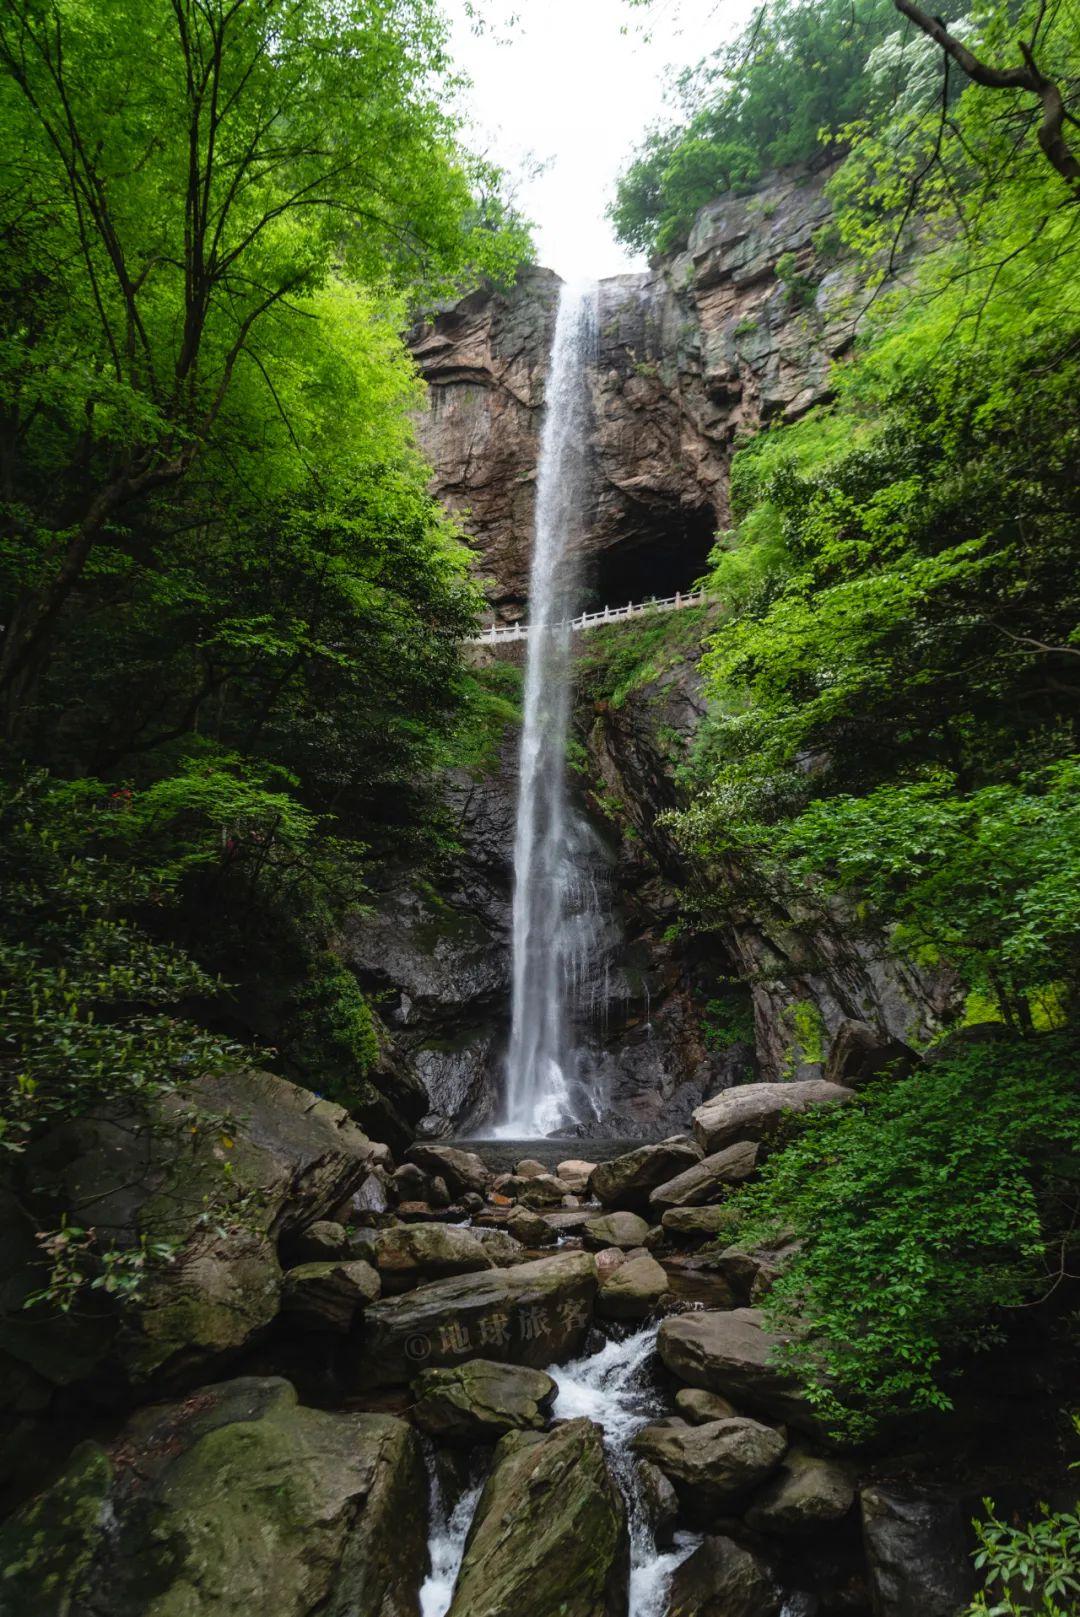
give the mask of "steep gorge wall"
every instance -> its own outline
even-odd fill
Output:
[[[794,420],[828,395],[832,363],[850,346],[866,296],[852,265],[835,257],[824,168],[775,174],[748,197],[723,197],[701,211],[685,252],[599,285],[594,395],[596,477],[581,541],[592,604],[617,604],[687,587],[702,571],[716,532],[730,521],[730,464],[737,445],[772,420]],[[748,1071],[749,1049],[708,1037],[706,1006],[725,978],[744,982],[752,994],[757,1064],[763,1076],[815,1072],[857,1023],[882,1041],[925,1038],[942,1010],[937,986],[851,942],[842,927],[792,914],[769,918],[732,913],[722,935],[685,942],[673,933],[677,889],[689,876],[659,820],[679,800],[674,774],[703,714],[697,637],[671,631],[680,648],[657,677],[640,682],[616,704],[581,688],[576,719],[582,752],[577,784],[591,810],[597,839],[589,878],[603,885],[612,916],[612,941],[587,1038],[597,1105],[610,1132],[656,1137],[682,1126],[701,1097]],[[480,780],[452,779],[446,793],[463,851],[427,886],[402,871],[389,881],[373,916],[357,917],[346,941],[353,967],[378,997],[397,1059],[423,1080],[431,1100],[426,1132],[452,1132],[493,1115],[508,1031],[516,734],[509,728],[497,768]],[[435,492],[462,519],[495,620],[512,622],[525,615],[545,382],[559,287],[552,271],[529,266],[508,291],[476,290],[409,335],[430,398],[417,432],[435,471]],[[588,665],[589,635],[579,647]]]

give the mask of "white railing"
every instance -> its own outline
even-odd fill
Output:
[[[710,598],[705,589],[687,593],[677,592],[672,596],[660,599],[652,598],[646,601],[584,614],[569,621],[570,632],[575,633],[657,612],[672,611],[705,605]],[[529,633],[529,624],[515,623],[510,625],[494,624],[479,634],[468,638],[468,643],[492,645],[526,639]],[[564,628],[568,625],[565,621],[553,627]]]

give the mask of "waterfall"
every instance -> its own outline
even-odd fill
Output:
[[[568,621],[576,612],[580,545],[589,503],[589,364],[595,347],[596,289],[562,286],[550,362],[538,474],[535,529],[529,593],[529,624],[514,859],[512,1023],[501,1134],[527,1137],[552,1133],[572,1119],[575,1069],[568,1011],[587,991],[596,960],[597,904],[595,885],[589,879],[592,833],[567,798],[566,759],[571,703],[571,648]]]
[[[680,1532],[671,1548],[661,1551],[656,1544],[653,1528],[641,1497],[638,1475],[630,1443],[635,1432],[663,1412],[663,1404],[649,1384],[649,1369],[655,1354],[657,1327],[652,1324],[620,1341],[611,1340],[598,1352],[549,1373],[557,1377],[559,1390],[553,1413],[557,1420],[586,1416],[602,1427],[610,1466],[626,1500],[631,1549],[628,1617],[665,1617],[669,1587],[674,1572],[701,1540],[695,1535]]]

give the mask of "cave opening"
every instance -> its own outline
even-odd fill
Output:
[[[705,571],[718,528],[712,507],[638,506],[615,542],[591,558],[587,572],[585,610],[593,611],[606,606],[615,607],[688,592]]]

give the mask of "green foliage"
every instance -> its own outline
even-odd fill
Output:
[[[709,605],[656,614],[616,625],[588,630],[584,646],[575,663],[576,688],[586,699],[620,708],[630,695],[652,684],[690,655],[696,656],[704,628],[712,616]]]
[[[1077,1105],[1078,1048],[1074,1038],[1047,1034],[1035,1040],[1009,1041],[959,1049],[901,1080],[882,1079],[846,1107],[824,1110],[799,1127],[793,1143],[769,1158],[759,1184],[740,1194],[740,1239],[753,1242],[792,1232],[803,1244],[766,1301],[772,1321],[793,1334],[786,1356],[808,1383],[811,1399],[834,1430],[848,1437],[865,1437],[885,1414],[950,1407],[949,1381],[960,1353],[989,1343],[1014,1309],[1048,1291],[1075,1240],[1067,1231],[1080,1189],[1080,1110]]]
[[[736,1044],[754,1044],[754,1025],[753,1008],[746,986],[733,979],[721,984],[717,993],[706,1003],[702,1016],[703,1039],[708,1049],[722,1051]]]
[[[610,214],[620,239],[637,250],[664,251],[684,244],[698,209],[720,195],[750,189],[765,170],[811,158],[831,135],[864,114],[872,91],[864,70],[868,54],[896,28],[897,16],[890,0],[861,0],[856,6],[838,0],[766,0],[739,37],[709,57],[679,81],[686,123],[652,130],[620,181]]]
[[[1080,1504],[1072,1511],[1051,1511],[1045,1504],[1036,1520],[1019,1527],[997,1517],[991,1499],[984,1500],[985,1518],[974,1523],[979,1545],[975,1558],[975,1567],[984,1573],[985,1585],[964,1617],[1070,1617],[1080,1601]],[[1073,1418],[1074,1427],[1080,1432],[1080,1420]]]
[[[958,792],[955,779],[944,774],[914,785],[883,787],[860,799],[842,796],[815,803],[771,839],[771,846],[794,878],[819,883],[827,893],[842,893],[877,916],[886,915],[899,923],[897,941],[920,958],[948,959],[969,986],[994,1000],[1002,1018],[1020,1033],[1032,1027],[1029,997],[1059,980],[1080,983],[1080,760],[1072,759],[1016,783],[989,786],[969,795]]]
[[[237,1048],[178,1017],[176,1007],[195,996],[213,994],[217,986],[181,949],[154,940],[137,918],[175,900],[169,880],[127,861],[118,827],[125,801],[95,781],[53,782],[39,775],[5,788],[0,805],[0,869],[6,901],[0,923],[0,1004],[5,1035],[0,1050],[0,1145],[19,1152],[43,1129],[58,1119],[78,1116],[104,1103],[138,1104],[206,1070],[218,1070],[239,1058]]]

